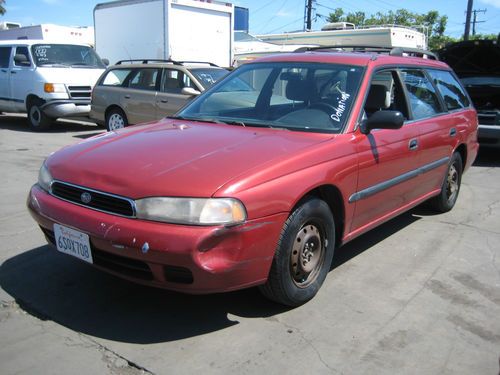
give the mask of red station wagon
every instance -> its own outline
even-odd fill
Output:
[[[103,270],[139,283],[190,293],[224,292],[258,285],[265,296],[280,303],[292,306],[303,304],[317,293],[330,268],[335,248],[426,200],[436,211],[445,212],[453,208],[458,196],[462,173],[473,163],[478,150],[476,113],[467,94],[452,70],[444,63],[395,51],[388,53],[323,50],[270,56],[242,66],[198,97],[174,117],[102,134],[56,152],[47,158],[40,170],[38,182],[31,189],[27,203],[30,211],[49,241],[60,251],[84,260]]]

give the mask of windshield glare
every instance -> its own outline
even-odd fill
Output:
[[[208,91],[199,97],[178,114],[185,119],[209,120],[217,122],[238,124],[248,126],[259,126],[283,128],[292,130],[328,132],[339,133],[344,128],[358,89],[363,71],[363,67],[334,64],[277,62],[279,63],[262,63],[248,64],[239,68]]]
[[[64,66],[105,69],[105,66],[92,48],[88,46],[78,45],[50,44],[38,44],[32,46],[32,54],[37,66],[46,66],[50,65],[55,66]]]

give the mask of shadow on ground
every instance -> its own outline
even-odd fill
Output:
[[[480,148],[478,155],[473,165],[477,167],[500,167],[500,149],[486,148]]]
[[[145,344],[165,342],[191,337],[223,329],[239,323],[233,316],[248,318],[267,317],[282,313],[291,309],[266,300],[255,288],[230,293],[198,296],[188,295],[137,285],[99,271],[84,263],[60,253],[47,245],[23,253],[7,260],[0,266],[0,286],[13,297],[23,310],[42,320],[52,320],[74,331],[114,341]],[[411,213],[407,213],[338,249],[332,269],[344,263],[420,218]]]
[[[40,133],[42,134],[47,133],[61,133],[85,131],[94,131],[99,130],[99,134],[103,129],[91,122],[84,122],[76,120],[66,119],[60,119],[53,122],[50,128]],[[2,114],[0,117],[0,129],[3,129],[21,132],[33,132],[29,126],[27,118],[25,115],[17,115]],[[89,136],[91,135],[85,135],[85,138]],[[81,136],[76,136],[81,138]]]

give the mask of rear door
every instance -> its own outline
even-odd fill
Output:
[[[156,97],[160,82],[161,72],[161,68],[154,68],[147,67],[143,68],[138,68],[133,71],[127,79],[124,87],[128,87],[122,91],[120,102],[121,106],[124,110],[128,119],[129,123],[134,124],[151,121],[156,119]]]
[[[0,110],[5,111],[11,110],[10,85],[10,71],[9,64],[11,60],[11,53],[12,47],[8,46],[0,46]]]
[[[18,111],[26,111],[26,99],[29,93],[33,92],[34,88],[35,74],[35,66],[32,60],[27,46],[16,46],[12,58],[13,61],[15,55],[23,55],[27,60],[23,63],[11,62],[10,87],[10,94],[12,101],[12,109]]]

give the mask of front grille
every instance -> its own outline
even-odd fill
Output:
[[[68,86],[69,94],[70,92],[70,97],[73,99],[90,99],[91,97],[91,93],[92,89],[91,86]]]
[[[64,200],[86,207],[100,211],[127,217],[134,217],[135,215],[134,203],[132,200],[106,193],[96,191],[82,187],[58,181],[54,181],[51,186],[51,191],[52,195]],[[90,201],[81,198],[86,194],[88,199],[90,196]]]

